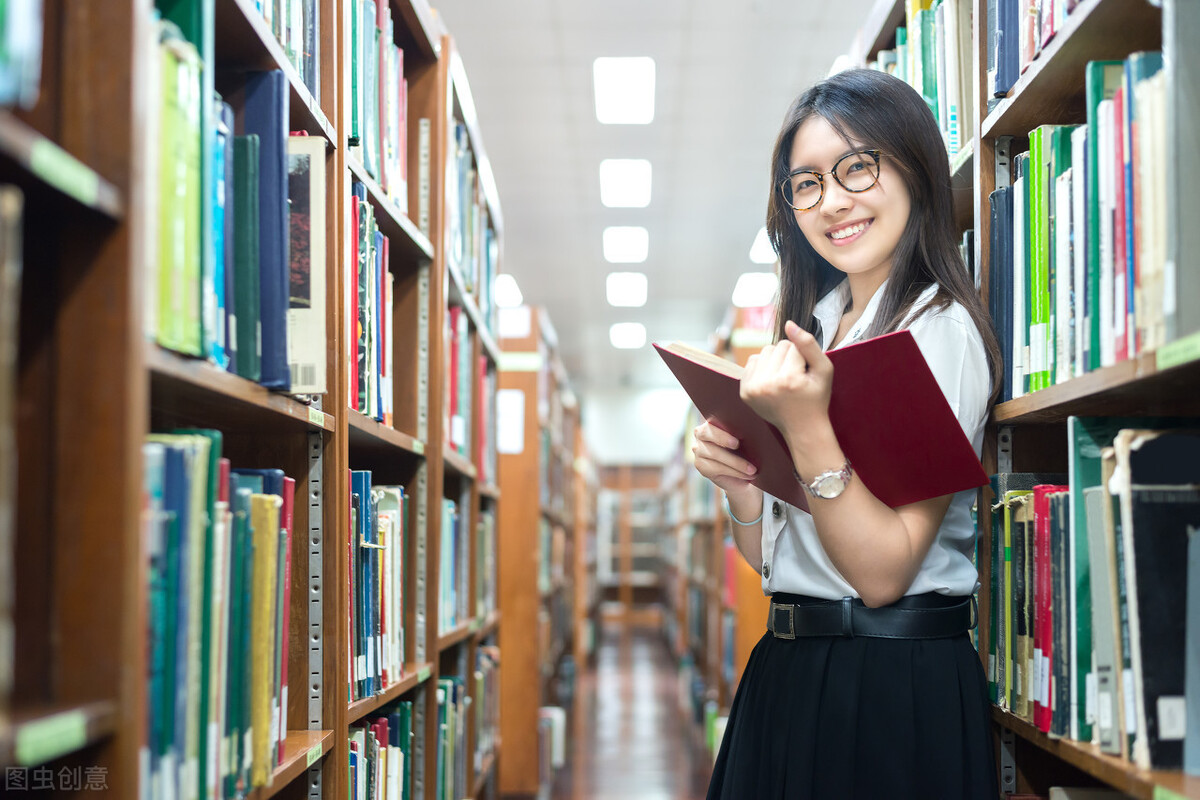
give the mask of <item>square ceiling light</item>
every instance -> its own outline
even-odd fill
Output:
[[[648,232],[646,228],[633,226],[614,226],[603,229],[603,251],[605,259],[611,263],[642,263],[647,259],[648,251]]]
[[[609,304],[616,307],[640,307],[645,305],[647,298],[647,278],[645,274],[636,272],[613,272],[608,275],[606,281],[606,293]]]
[[[593,66],[594,92],[597,119],[604,124],[649,124],[654,119],[655,61],[648,57],[603,57],[595,59]]]
[[[762,226],[759,230],[753,242],[749,255],[751,262],[758,264],[773,264],[777,261],[777,256],[772,246],[767,234],[766,228]]]
[[[627,323],[616,323],[610,327],[610,342],[614,348],[623,349],[638,349],[644,346],[646,341],[646,331],[644,326],[640,323],[625,322]]]
[[[503,273],[497,275],[493,287],[493,298],[497,307],[503,308],[520,307],[523,302],[523,296],[515,279],[511,274]]]
[[[599,170],[602,204],[607,207],[619,207],[642,208],[650,204],[652,170],[650,162],[644,159],[606,159],[601,161]]]
[[[742,308],[750,308],[771,305],[774,301],[778,285],[778,280],[776,274],[772,272],[748,272],[739,276],[732,295],[732,302],[734,306]]]

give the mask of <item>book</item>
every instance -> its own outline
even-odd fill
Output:
[[[326,390],[326,236],[325,140],[320,137],[291,135],[288,139],[289,286],[287,320],[287,345],[291,392],[298,394],[324,394]]]
[[[17,438],[16,419],[18,376],[18,341],[23,260],[22,229],[24,198],[20,190],[12,186],[1,186],[0,191],[0,740],[7,740],[9,699],[13,684],[15,660],[14,593],[15,576],[13,567],[18,487]]]
[[[290,391],[290,375],[288,370],[287,318],[289,288],[288,183],[287,135],[289,92],[287,76],[281,71],[249,73],[244,93],[240,124],[244,134],[256,134],[260,140],[258,218],[260,287],[261,375],[258,381],[266,388]]]
[[[882,502],[894,507],[981,486],[988,481],[986,473],[909,331],[905,329],[827,352],[835,367],[828,415],[841,447],[865,486]],[[738,396],[742,367],[697,349],[678,343],[655,347],[706,420],[739,438],[739,453],[758,468],[753,484],[768,493],[807,511],[807,497],[796,477],[790,453],[779,431],[753,412]]]
[[[234,227],[234,319],[230,327],[231,341],[236,345],[236,357],[230,361],[238,376],[257,382],[261,376],[261,345],[259,243],[259,179],[260,143],[258,135],[234,136],[234,205],[236,212]]]
[[[1186,723],[1185,680],[1185,614],[1163,612],[1167,609],[1182,607],[1186,602],[1187,564],[1189,531],[1200,527],[1200,464],[1194,456],[1200,449],[1200,435],[1193,432],[1128,429],[1120,431],[1114,439],[1116,466],[1108,488],[1119,497],[1125,567],[1129,631],[1137,724],[1131,760],[1143,769],[1180,769],[1183,764],[1183,744]]]

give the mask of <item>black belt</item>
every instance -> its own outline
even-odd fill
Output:
[[[861,599],[845,597],[841,600],[812,601],[796,603],[771,601],[767,628],[778,640],[820,636],[837,637],[868,637],[918,639],[950,638],[965,633],[976,626],[978,619],[974,597],[946,597],[938,595],[919,595],[904,598],[886,607],[866,607]]]

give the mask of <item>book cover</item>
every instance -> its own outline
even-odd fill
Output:
[[[1100,350],[1101,344],[1100,316],[1097,312],[1101,307],[1100,267],[1101,263],[1100,205],[1101,201],[1100,176],[1101,170],[1100,135],[1101,115],[1099,106],[1103,100],[1110,99],[1122,80],[1123,61],[1091,61],[1085,67],[1085,90],[1087,114],[1087,246],[1088,290],[1087,303],[1091,314],[1089,336],[1089,371],[1101,366]]]
[[[292,135],[288,139],[289,288],[287,318],[287,342],[291,392],[297,394],[324,394],[326,390],[326,235],[325,142],[324,138]]]
[[[1094,669],[1096,689],[1096,707],[1095,726],[1097,741],[1102,752],[1114,755],[1121,754],[1119,715],[1118,667],[1116,633],[1116,594],[1108,578],[1110,561],[1114,552],[1111,527],[1106,526],[1104,504],[1109,502],[1108,490],[1101,486],[1089,486],[1083,492],[1086,514],[1086,537],[1090,560],[1095,572],[1090,582],[1092,621],[1091,629],[1094,646]]]
[[[280,611],[277,616],[281,632],[279,637],[280,645],[278,649],[279,695],[278,751],[276,763],[282,763],[284,756],[284,747],[288,730],[290,629],[292,582],[292,547],[294,539],[294,513],[296,489],[296,480],[290,477],[285,477],[282,497],[280,542],[281,552],[281,570]]]
[[[249,73],[246,83],[241,123],[242,133],[258,135],[260,144],[259,183],[259,238],[261,369],[260,383],[267,388],[288,391],[290,386],[288,367],[287,317],[289,286],[288,221],[288,169],[287,156],[289,88],[286,76],[281,70]]]
[[[1054,641],[1054,627],[1056,623],[1053,605],[1054,596],[1052,575],[1050,498],[1054,494],[1067,491],[1067,486],[1051,484],[1040,484],[1034,487],[1034,575],[1035,621],[1036,627],[1033,632],[1036,682],[1033,696],[1034,724],[1045,733],[1050,731],[1052,708],[1050,697],[1050,663],[1055,656]]]
[[[254,494],[251,498],[251,523],[254,548],[254,566],[251,607],[249,691],[250,733],[248,737],[253,750],[249,753],[251,787],[268,786],[273,770],[275,753],[270,749],[272,719],[271,714],[271,697],[275,609],[278,553],[279,521],[282,499],[274,494]]]
[[[984,485],[988,478],[909,331],[899,331],[828,352],[834,368],[829,417],[842,449],[863,482],[881,502],[893,507]],[[753,485],[806,511],[808,499],[795,476],[790,453],[779,432],[749,409],[739,396],[741,367],[704,352],[678,344],[654,346],[706,419],[740,439],[739,453],[759,468]]]
[[[1200,527],[1200,463],[1194,456],[1200,449],[1200,434],[1128,428],[1119,432],[1114,441],[1115,469],[1108,488],[1119,497],[1137,725],[1131,760],[1143,769],[1180,769],[1183,764],[1183,743],[1186,723],[1185,678],[1185,614],[1163,613],[1166,609],[1186,604],[1188,532]]]

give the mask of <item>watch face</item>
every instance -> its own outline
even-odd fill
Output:
[[[821,477],[815,488],[816,495],[824,499],[830,499],[838,497],[846,488],[847,482],[841,474],[830,474]]]

